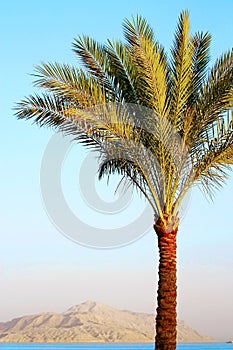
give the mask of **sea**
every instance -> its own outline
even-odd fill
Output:
[[[154,343],[71,343],[10,343],[0,343],[0,349],[5,350],[154,350]],[[233,344],[225,343],[178,343],[177,346],[177,350],[222,350],[233,349]]]

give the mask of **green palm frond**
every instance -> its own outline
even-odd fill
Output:
[[[89,73],[90,73],[99,78],[104,78],[106,75],[107,62],[106,57],[104,51],[104,46],[88,36],[78,36],[80,37],[74,39],[73,46],[73,50],[81,61]]]
[[[230,50],[222,55],[216,62],[214,66],[211,70],[208,77],[201,90],[198,98],[197,103],[199,110],[199,114],[202,118],[200,131],[202,131],[203,126],[208,128],[219,116],[232,106],[233,100],[233,50]]]
[[[197,148],[193,156],[194,164],[194,176],[193,180],[198,181],[202,184],[205,191],[207,193],[212,197],[215,189],[222,186],[228,176],[229,170],[231,170],[231,165],[233,165],[233,124],[232,115],[230,119],[230,112],[228,112],[227,115],[221,117],[212,127],[211,135],[212,137],[210,139],[210,133],[206,133],[206,137],[202,141],[201,147]]]
[[[119,87],[122,92],[122,97],[126,102],[131,103],[138,103],[139,98],[137,90],[137,82],[138,78],[136,68],[132,60],[131,54],[127,48],[122,42],[118,41],[112,41],[108,40],[108,44],[105,48],[107,56],[108,55],[110,71],[111,76],[114,78],[114,85]]]
[[[73,50],[77,55],[81,62],[89,73],[97,79],[99,84],[103,85],[106,88],[111,91],[114,90],[113,82],[111,77],[108,72],[109,70],[109,63],[106,54],[105,50],[105,46],[99,43],[93,39],[88,36],[80,36],[74,40],[73,45]]]
[[[196,99],[195,111],[189,136],[192,145],[191,148],[191,153],[195,153],[197,148],[202,148],[204,144],[203,142],[207,137],[211,140],[212,136],[212,132],[221,121],[224,116],[233,104],[233,51],[231,50],[220,57],[216,62],[202,86]],[[217,128],[216,131],[218,135]]]
[[[222,187],[225,183],[229,175],[229,171],[231,170],[231,165],[233,165],[233,159],[232,161],[233,154],[233,150],[231,145],[228,149],[222,152],[218,155],[210,153],[203,158],[201,163],[199,164],[199,168],[196,173],[197,178],[195,182],[200,185],[206,195],[212,200],[216,191]]]
[[[193,36],[192,41],[192,45],[194,49],[193,57],[192,62],[192,85],[191,104],[195,103],[195,100],[198,95],[200,89],[206,76],[210,59],[209,49],[210,49],[211,36],[208,32],[204,33],[200,33],[198,32]]]
[[[181,133],[182,136],[187,145],[191,146],[196,138],[196,134],[200,131],[200,126],[198,118],[202,119],[202,116],[198,112],[196,107],[200,92],[203,86],[203,82],[205,81],[208,69],[208,65],[210,58],[209,53],[209,49],[211,38],[210,33],[196,33],[192,38],[192,45],[194,50],[193,54],[192,63],[192,71],[190,76],[191,82],[191,92],[189,96],[183,117],[181,121],[182,124]]]
[[[99,143],[92,133],[88,136],[88,130],[92,127],[86,120],[80,119],[78,124],[76,120],[74,122],[72,117],[70,117],[70,110],[73,109],[73,106],[67,104],[67,101],[63,101],[60,97],[52,96],[48,94],[38,95],[30,96],[21,101],[15,108],[17,118],[22,119],[29,119],[33,118],[34,122],[41,127],[43,126],[52,127],[61,132],[74,135],[74,139],[78,140],[82,143],[91,148],[99,149]],[[72,128],[72,133],[70,132]]]
[[[170,107],[171,111],[171,115],[170,117],[175,127],[179,130],[181,120],[192,91],[192,80],[189,78],[192,76],[192,72],[193,56],[194,50],[189,30],[189,16],[188,11],[183,11],[179,17],[177,29],[175,35],[174,44],[172,49],[171,72],[171,92],[170,90],[171,98]]]
[[[16,105],[15,109],[16,111],[16,116],[20,119],[29,119],[33,118],[34,123],[38,124],[40,127],[45,126],[53,127],[58,130],[68,135],[69,134],[75,136],[75,138],[87,146],[99,145],[100,134],[104,132],[109,131],[110,136],[112,137],[112,130],[107,129],[105,125],[99,120],[94,119],[93,114],[78,108],[72,102],[68,104],[67,100],[63,100],[59,97],[48,94],[29,96]]]
[[[108,159],[101,162],[99,169],[99,179],[101,179],[105,176],[109,177],[114,174],[122,176],[122,178],[119,183],[117,189],[118,189],[120,184],[124,181],[124,186],[126,190],[131,186],[140,192],[138,194],[142,194],[150,204],[156,214],[157,210],[158,211],[156,207],[151,193],[139,168],[137,168],[136,164],[117,158],[118,159]]]
[[[96,80],[96,79],[86,73],[80,69],[78,70],[71,66],[64,64],[60,64],[56,63],[44,63],[40,66],[35,66],[35,73],[33,74],[36,78],[33,84],[38,87],[49,91],[55,96],[62,96],[67,100],[72,101],[81,108],[86,108],[98,104],[104,103],[110,100],[114,100],[114,95],[109,93],[109,90],[104,89]]]
[[[123,23],[123,32],[126,40],[130,48],[133,45],[138,45],[139,40],[140,42],[140,37],[147,39],[152,42],[154,41],[154,32],[152,28],[148,23],[146,19],[139,15],[133,17],[131,22],[129,19],[125,19]]]
[[[38,95],[30,96],[24,99],[19,103],[15,106],[16,113],[16,117],[20,119],[34,119],[34,123],[38,124],[40,126],[48,126],[59,127],[64,123],[65,119],[64,114],[65,106],[65,102],[61,98],[52,96],[48,94]]]
[[[145,196],[149,198],[157,215],[162,215],[162,209],[164,205],[164,198],[163,189],[164,187],[161,182],[163,181],[162,174],[155,158],[153,154],[144,147],[142,143],[124,139],[120,139],[113,143],[108,140],[102,144],[101,152],[102,152],[100,172],[101,177],[105,174],[109,175],[116,172],[127,177],[127,178],[134,179],[133,183],[139,186]]]
[[[82,87],[86,85],[88,79],[86,75],[82,70],[78,70],[75,68],[66,64],[59,64],[56,62],[54,63],[43,63],[39,66],[35,66],[35,73],[32,75],[36,78],[34,82],[34,86],[50,91],[55,95],[59,96],[63,96],[68,99],[76,101],[80,100],[81,95],[81,90],[83,90],[83,97],[85,101],[86,90]]]
[[[165,114],[167,106],[167,61],[162,47],[154,39],[154,34],[152,29],[149,25],[146,20],[138,16],[131,22],[127,19],[123,26],[126,39],[128,43],[127,47],[128,47],[131,56],[134,63],[137,68],[139,97],[140,103],[151,108],[161,115]]]

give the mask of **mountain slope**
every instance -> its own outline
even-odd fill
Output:
[[[72,307],[60,314],[52,313],[45,313],[17,318],[8,322],[0,323],[0,342],[154,342],[154,315],[133,312],[125,310],[119,310],[103,304],[91,301],[86,302]],[[198,342],[211,341],[210,338],[202,336],[188,326],[182,321],[178,321],[178,341],[183,342]]]

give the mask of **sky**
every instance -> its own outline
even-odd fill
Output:
[[[156,238],[152,229],[153,220],[142,224],[142,236],[137,231],[142,213],[151,214],[144,201],[135,195],[125,200],[125,208],[117,211],[117,201],[114,195],[115,184],[114,180],[107,186],[106,181],[99,183],[88,175],[88,154],[79,146],[67,148],[62,168],[61,178],[63,195],[74,216],[83,222],[101,230],[116,229],[118,233],[128,225],[136,232],[125,241],[126,245],[109,249],[87,248],[84,235],[79,244],[62,233],[54,224],[44,202],[44,195],[40,178],[41,174],[50,179],[46,184],[52,191],[51,164],[45,163],[45,157],[51,149],[50,144],[57,145],[53,130],[41,129],[27,121],[20,121],[15,118],[13,109],[16,102],[35,91],[31,74],[34,66],[42,62],[55,61],[79,65],[72,48],[73,39],[81,34],[87,34],[102,42],[110,38],[122,38],[122,20],[137,14],[145,16],[154,29],[158,39],[168,52],[171,45],[179,13],[186,8],[190,11],[191,31],[209,31],[212,36],[211,54],[212,64],[220,54],[232,47],[233,27],[232,18],[233,0],[214,1],[187,0],[147,1],[76,1],[68,0],[64,2],[40,1],[35,2],[22,0],[1,2],[0,7],[1,62],[0,66],[1,86],[1,151],[2,165],[1,169],[0,234],[0,321],[6,321],[18,316],[47,311],[62,312],[71,306],[90,299],[123,309],[153,313],[156,305],[158,254]],[[225,187],[216,194],[214,202],[209,202],[197,188],[193,189],[187,201],[178,236],[178,317],[201,333],[222,340],[233,338],[233,241],[232,208],[233,178],[232,174]],[[89,202],[88,189],[94,186],[101,199],[98,207]],[[113,212],[105,212],[101,206],[113,202]],[[49,192],[56,204],[56,194]],[[48,172],[41,172],[48,165]],[[50,154],[49,161],[54,161]]]

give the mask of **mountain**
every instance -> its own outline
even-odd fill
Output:
[[[60,314],[56,313],[44,313],[16,318],[8,322],[0,322],[0,342],[154,342],[154,315],[143,313],[138,313],[125,310],[119,310],[109,306],[93,301],[87,301],[81,304],[73,306],[66,311]],[[201,335],[189,327],[182,321],[178,321],[178,341],[183,342],[202,342],[211,341],[212,339]]]

